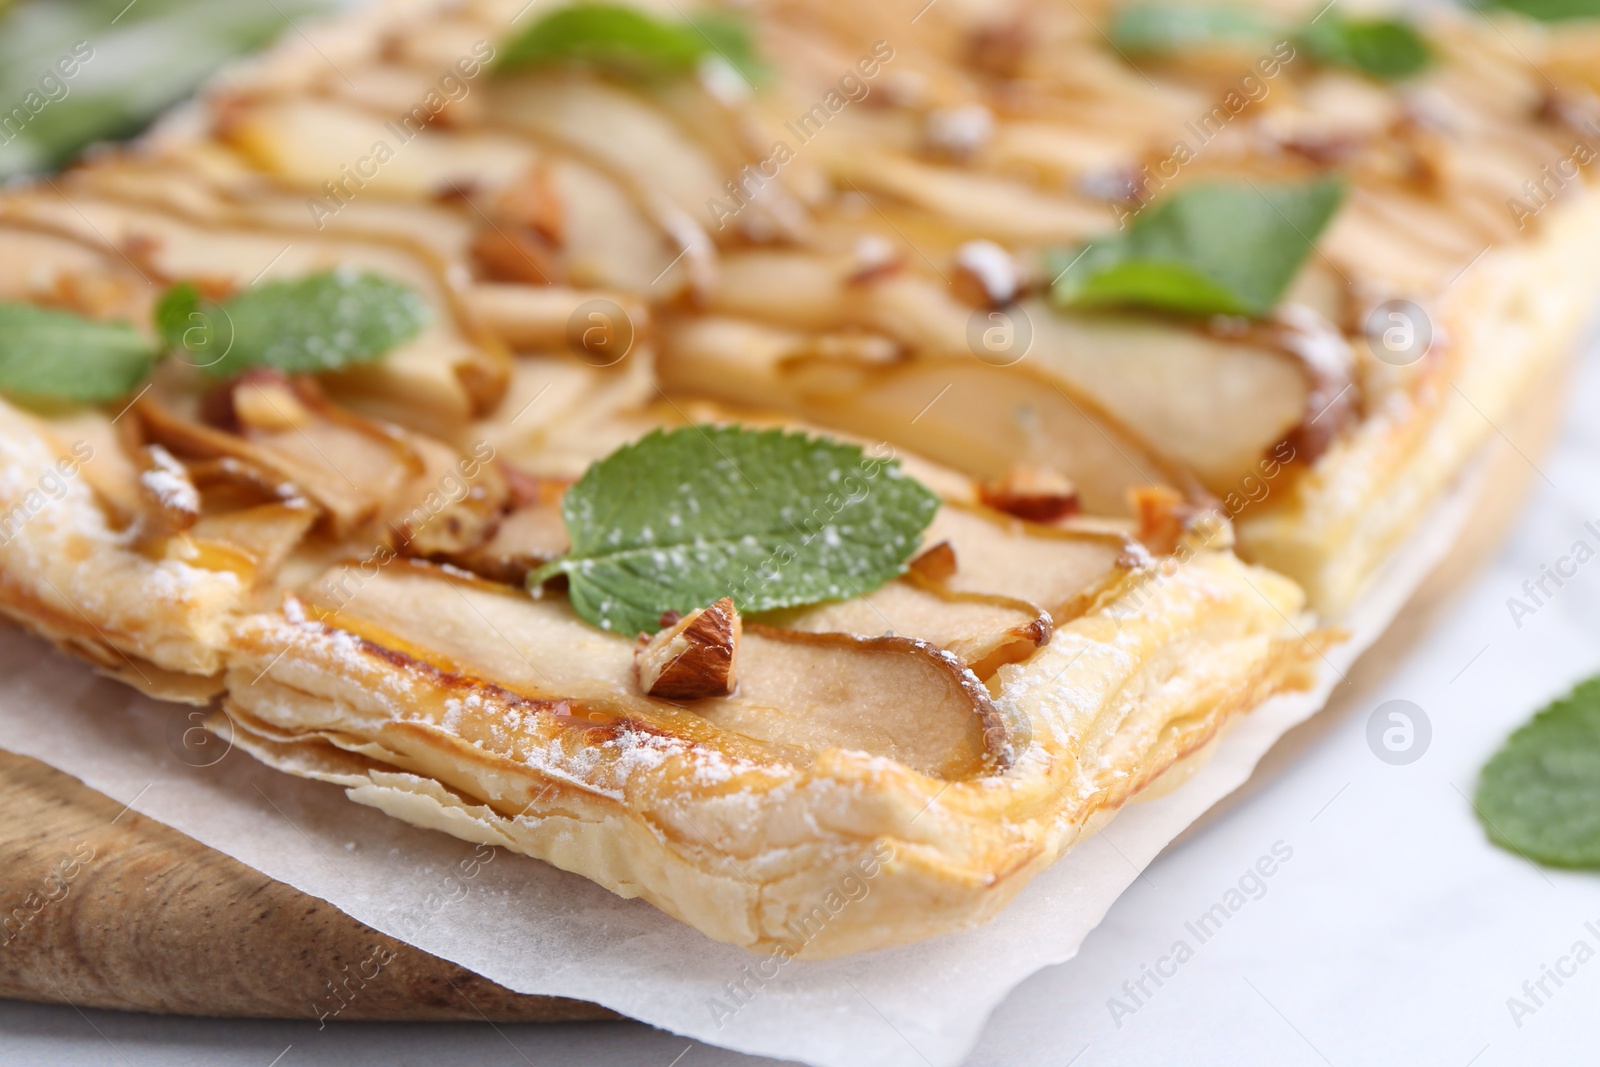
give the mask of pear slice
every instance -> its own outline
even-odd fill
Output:
[[[806,765],[827,749],[844,747],[894,758],[924,773],[949,778],[974,776],[1009,759],[1010,733],[982,685],[954,656],[912,638],[799,633],[748,623],[740,643],[737,691],[732,696],[694,701],[688,708],[698,722],[766,745],[770,756]],[[524,591],[451,575],[425,564],[398,559],[384,567],[341,566],[327,573],[303,593],[325,622],[393,652],[541,700],[573,700],[670,726],[676,710],[671,703],[640,696],[634,669],[634,642],[583,623],[562,597],[533,598]]]
[[[290,278],[339,266],[373,270],[417,288],[437,310],[421,333],[376,361],[329,376],[334,387],[373,414],[446,437],[456,432],[485,402],[498,398],[493,390],[475,398],[458,368],[481,364],[490,352],[464,335],[452,313],[448,288],[433,264],[387,243],[233,226],[201,225],[165,213],[72,190],[70,201],[52,191],[21,194],[8,202],[7,210],[38,225],[53,226],[93,247],[112,246],[133,251],[131,257],[154,289],[164,280],[199,277],[242,288],[263,277]]]
[[[1080,614],[1100,593],[1121,580],[1129,569],[1128,540],[1120,534],[1089,532],[1038,525],[980,507],[946,503],[937,514],[924,535],[925,544],[950,543],[959,562],[955,573],[941,584],[952,592],[1004,597],[1040,606],[1058,627]]]
[[[489,132],[460,132],[428,126],[419,131],[350,104],[324,99],[290,99],[250,102],[229,111],[222,127],[223,139],[262,170],[314,192],[328,218],[339,214],[345,202],[377,197],[427,199],[457,187],[494,189],[508,184],[529,167],[539,151],[522,138]]]
[[[812,355],[805,335],[745,321],[708,318],[671,323],[664,331],[659,370],[667,390],[761,409],[776,406],[807,421],[904,447],[934,461],[980,478],[1001,478],[1018,464],[1054,468],[1075,482],[1086,510],[1101,515],[1126,515],[1128,490],[1147,484],[1185,485],[1185,475],[1067,389],[1025,367],[993,367],[969,356],[965,359],[918,359],[880,364]]]
[[[982,358],[969,337],[974,312],[933,279],[902,275],[867,284],[853,283],[845,258],[782,252],[752,252],[727,257],[715,307],[735,316],[811,331],[855,329],[886,334],[899,343],[912,364],[937,361],[939,370],[919,375],[921,385],[942,374],[945,378],[906,414],[915,417],[945,382],[955,386],[918,424],[949,416],[964,403],[979,405],[933,433],[905,439],[908,446],[971,473],[995,478],[1014,465],[1054,466],[1080,484],[1091,512],[1122,514],[1126,477],[1100,478],[1098,487],[1086,484],[1085,463],[1073,453],[1087,446],[1111,457],[1111,468],[1126,473],[1130,463],[1147,471],[1135,479],[1150,484],[1173,480],[1159,457],[1178,457],[1214,494],[1228,493],[1274,445],[1288,437],[1306,418],[1315,383],[1298,358],[1257,336],[1220,337],[1181,321],[1130,315],[1065,313],[1036,297],[1014,305],[1004,313],[1019,351]],[[701,333],[687,332],[665,352],[688,363],[716,360],[720,370],[692,376],[696,386],[719,398],[716,382],[736,340],[709,324]],[[1011,424],[1018,409],[1031,411],[1042,424],[1032,443],[1018,436]],[[790,336],[785,352],[765,356],[784,360],[807,348],[802,338]],[[1098,447],[1080,440],[1084,423],[1092,421],[1103,433]],[[842,393],[854,386],[847,373],[829,367]],[[897,426],[901,405],[892,404],[881,424]],[[843,425],[859,430],[866,418],[854,412]],[[971,393],[991,393],[1004,401],[986,403]],[[937,452],[940,435],[958,444]],[[975,369],[989,371],[979,387]],[[678,371],[669,359],[662,373]]]
[[[693,710],[714,724],[744,735],[814,753],[830,748],[848,748],[890,758],[920,772],[949,780],[965,779],[1010,762],[1011,747],[1006,726],[980,682],[953,658],[916,639],[890,636],[866,638],[834,633],[813,634],[771,629],[749,622],[741,645],[739,691],[735,696],[694,702]]]
[[[1029,300],[1021,306],[1033,325],[1034,341],[1028,359],[1036,359],[1042,371],[1091,397],[1160,453],[1180,458],[1218,496],[1233,490],[1271,448],[1291,434],[1308,416],[1308,402],[1314,384],[1298,360],[1280,351],[1248,341],[1216,337],[1184,325],[1131,315],[1085,315],[1060,313],[1041,300]]]
[[[762,615],[760,620],[775,628],[814,633],[843,633],[859,636],[910,636],[954,653],[979,679],[989,679],[1000,666],[1025,660],[1050,639],[1053,629],[1049,616],[1028,602],[997,596],[955,593],[911,576],[888,584],[861,597]]]

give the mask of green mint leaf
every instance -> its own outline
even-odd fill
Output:
[[[1264,317],[1273,310],[1342,200],[1344,187],[1338,179],[1326,178],[1305,184],[1252,183],[1244,181],[1210,182],[1181,189],[1139,215],[1127,230],[1089,243],[1087,249],[1052,253],[1046,258],[1055,280],[1051,296],[1060,305],[1068,307],[1140,305],[1194,315],[1224,314]]]
[[[1291,33],[1289,24],[1257,11],[1232,7],[1173,6],[1157,3],[1131,5],[1117,11],[1107,34],[1117,50],[1129,55],[1167,55],[1211,47],[1234,45],[1268,51],[1275,41]],[[1432,56],[1422,36],[1406,21],[1393,18],[1344,18],[1327,11],[1295,34],[1295,41],[1314,62],[1353,69],[1381,79],[1392,80],[1414,75],[1426,67]],[[1600,0],[1510,0],[1515,3],[1600,5]]]
[[[1159,54],[1181,52],[1213,45],[1234,43],[1264,47],[1271,45],[1278,23],[1259,12],[1240,8],[1219,7],[1171,6],[1163,4],[1134,4],[1118,10],[1107,33],[1117,50],[1130,54]]]
[[[1496,844],[1546,865],[1574,868],[1600,868],[1600,676],[1579,684],[1572,692],[1541,710],[1533,719],[1515,732],[1482,770],[1474,805],[1489,837]]]
[[[768,80],[770,71],[757,53],[747,22],[741,17],[731,12],[711,11],[689,16],[689,24],[698,33],[711,49],[710,53],[731,65],[751,86],[758,86]]]
[[[128,394],[149,374],[157,355],[149,341],[129,324],[94,321],[71,312],[20,303],[0,302],[0,392],[20,398],[89,403],[108,401]]]
[[[1514,11],[1539,21],[1561,21],[1571,19],[1586,19],[1600,17],[1600,0],[1492,0],[1488,6]]]
[[[931,491],[902,473],[897,462],[869,457],[857,446],[781,431],[696,425],[668,432],[656,431],[594,464],[566,493],[562,509],[573,550],[528,576],[530,590],[559,574],[567,575],[571,603],[582,617],[600,627],[625,634],[658,631],[663,611],[686,613],[730,595],[742,611],[755,612],[864,595],[900,574],[941,503]]]
[[[708,57],[721,57],[754,84],[764,75],[755,54],[745,22],[734,15],[720,12],[702,13],[682,22],[664,21],[634,7],[607,3],[579,3],[551,12],[507,45],[498,66],[499,71],[567,63],[588,63],[619,75],[636,78],[670,78],[691,74]]]
[[[311,274],[297,280],[256,285],[219,302],[203,299],[192,283],[182,282],[168,289],[155,308],[156,327],[176,356],[215,375],[228,375],[261,365],[293,373],[317,373],[375,360],[421,331],[432,314],[424,298],[410,287],[380,275],[341,269]]]
[[[1296,40],[1317,62],[1351,68],[1381,79],[1396,80],[1411,76],[1426,68],[1431,59],[1431,53],[1423,37],[1405,21],[1391,18],[1340,18],[1331,15],[1305,27]]]

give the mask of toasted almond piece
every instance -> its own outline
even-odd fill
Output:
[[[551,285],[559,280],[557,261],[545,237],[532,227],[512,225],[508,227],[487,226],[478,233],[471,246],[471,256],[485,277],[496,282],[508,282],[529,285]]]
[[[964,46],[964,62],[969,69],[992,78],[1006,80],[1016,78],[1025,66],[1030,50],[1036,44],[1036,37],[1026,18],[1019,16],[1003,21],[977,25],[967,31]]]
[[[932,581],[942,582],[954,575],[958,568],[957,557],[953,546],[949,540],[942,540],[924,550],[908,564],[910,570]]]
[[[1132,488],[1129,492],[1130,502],[1138,521],[1137,537],[1151,552],[1161,555],[1173,553],[1195,510],[1187,504],[1182,494],[1169,487],[1157,486]]]
[[[200,495],[184,465],[165,448],[158,444],[146,445],[141,451],[139,483],[141,491],[165,524],[172,530],[187,530],[197,522],[200,516],[201,502]]]
[[[530,228],[542,238],[546,246],[559,248],[566,242],[566,212],[548,164],[542,160],[534,165],[501,193],[495,205],[496,214],[514,226]]]
[[[893,244],[883,237],[875,234],[868,234],[857,239],[851,251],[851,268],[845,279],[849,284],[863,284],[877,280],[901,270],[905,264],[903,255]]]
[[[241,428],[275,432],[303,428],[313,421],[314,415],[298,398],[287,380],[281,376],[247,376],[232,388],[231,399],[233,416]]]
[[[649,696],[672,700],[687,700],[730,695],[735,683],[735,663],[743,625],[731,598],[722,598],[708,607],[691,612],[653,637],[643,637],[635,656],[635,667],[641,690]]]
[[[960,106],[935,110],[926,116],[923,128],[923,148],[931,156],[957,161],[964,161],[972,157],[988,144],[994,134],[995,122],[993,111],[981,104],[969,104]]]
[[[962,244],[956,251],[954,285],[958,297],[967,303],[981,307],[999,307],[1010,303],[1017,298],[1022,282],[1021,272],[1012,256],[1006,249],[990,240],[973,240]]]
[[[1230,549],[1235,541],[1232,524],[1216,504],[1198,504],[1169,488],[1153,486],[1130,490],[1130,502],[1138,518],[1137,538],[1152,554],[1170,555],[1182,549],[1192,552]]]
[[[1074,482],[1052,468],[1016,465],[1002,478],[982,483],[979,488],[980,499],[987,507],[1030,521],[1042,523],[1054,522],[1074,514],[1079,510],[1079,500]]]

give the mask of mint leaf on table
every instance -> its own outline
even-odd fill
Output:
[[[1535,861],[1554,866],[1574,868],[1600,868],[1600,676],[1581,683],[1572,692],[1541,710],[1533,719],[1515,732],[1482,770],[1474,805],[1491,841]]]
[[[317,373],[375,360],[421,331],[432,315],[424,298],[410,287],[381,275],[340,269],[312,274],[293,281],[263,283],[220,301],[205,300],[192,283],[177,283],[164,294],[155,311],[156,326],[170,347],[187,361],[216,375],[229,375],[257,365],[294,373]]]
[[[1423,37],[1405,21],[1392,18],[1341,18],[1330,15],[1308,26],[1297,35],[1296,41],[1318,62],[1350,68],[1384,80],[1395,80],[1411,76],[1426,68],[1431,59],[1431,53]]]
[[[1118,50],[1132,54],[1156,54],[1175,53],[1219,44],[1240,43],[1265,47],[1271,43],[1278,23],[1258,11],[1229,7],[1170,6],[1162,4],[1131,4],[1118,10],[1108,31],[1111,42]]]
[[[900,471],[897,461],[869,458],[856,446],[779,430],[751,430],[735,426],[693,426],[667,432],[657,431],[595,463],[565,494],[563,512],[572,551],[529,575],[531,590],[558,575],[567,576],[570,601],[580,616],[602,628],[626,634],[657,631],[664,611],[686,613],[731,595],[741,611],[756,612],[863,595],[901,574],[941,503],[931,491]]]
[[[112,400],[130,393],[149,374],[157,355],[148,339],[127,323],[95,321],[71,312],[20,303],[0,302],[0,393],[26,399],[92,403]]]
[[[1264,317],[1273,310],[1342,200],[1344,187],[1338,179],[1326,178],[1303,184],[1214,181],[1182,188],[1140,215],[1127,230],[1093,242],[1083,251],[1056,252],[1046,258],[1055,280],[1051,295],[1059,306],[1081,308],[1135,304],[1193,315],[1223,314]]]
[[[707,58],[721,57],[754,84],[764,75],[744,22],[735,15],[720,12],[700,13],[684,21],[664,21],[634,7],[607,3],[579,3],[552,11],[507,45],[497,68],[502,71],[567,63],[586,63],[625,77],[662,78],[689,75]]]

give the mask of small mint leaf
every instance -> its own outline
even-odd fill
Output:
[[[192,283],[182,282],[169,288],[155,307],[156,327],[177,357],[217,375],[231,375],[251,367],[267,366],[291,373],[317,373],[375,360],[421,331],[432,314],[424,298],[412,288],[381,275],[342,269],[311,274],[293,281],[261,283],[221,301],[204,300]]]
[[[781,430],[750,430],[739,427],[692,426],[668,432],[656,431],[595,463],[564,495],[563,513],[573,550],[529,575],[530,589],[561,573],[568,578],[570,601],[583,619],[619,633],[656,632],[663,611],[689,612],[729,595],[745,613],[861,596],[902,573],[939,505],[939,499],[890,460],[867,457],[859,447]]]
[[[1600,0],[1491,0],[1489,7],[1514,11],[1536,20],[1550,22],[1574,19],[1591,19],[1600,17]]]
[[[1341,18],[1331,15],[1307,26],[1297,37],[1297,41],[1317,62],[1350,68],[1384,80],[1396,80],[1411,76],[1426,68],[1431,60],[1431,51],[1422,36],[1405,21],[1391,18]]]
[[[1271,313],[1342,200],[1344,187],[1337,179],[1326,178],[1307,184],[1212,182],[1182,188],[1136,218],[1127,230],[1096,240],[1083,251],[1062,251],[1046,257],[1055,280],[1051,296],[1061,306],[1087,308],[1115,305],[1139,305],[1191,315],[1225,314],[1263,317]]]
[[[1514,732],[1482,770],[1474,804],[1491,842],[1535,861],[1557,867],[1600,869],[1600,676],[1581,683],[1567,695],[1544,707],[1532,720]]]
[[[1248,8],[1137,3],[1118,10],[1108,30],[1108,38],[1116,49],[1127,56],[1170,56],[1210,48],[1233,46],[1265,52],[1292,33],[1296,44],[1307,52],[1313,62],[1357,70],[1380,79],[1393,80],[1408,77],[1427,67],[1432,54],[1421,34],[1403,19],[1379,17],[1346,18],[1327,10],[1295,32],[1292,23]],[[1515,3],[1600,5],[1600,0],[1511,0]]]
[[[691,74],[704,59],[720,56],[754,84],[762,80],[766,74],[755,54],[745,22],[733,14],[722,12],[699,13],[682,22],[662,20],[636,8],[620,4],[589,2],[574,4],[551,12],[506,46],[496,69],[503,71],[570,63],[586,63],[625,77],[645,79],[679,77]]]
[[[130,393],[149,374],[157,356],[150,342],[129,324],[98,322],[71,312],[21,303],[0,302],[0,392],[23,399],[94,403],[112,400]]]

